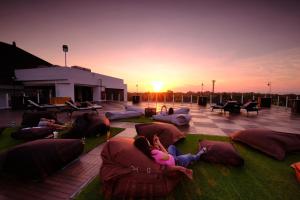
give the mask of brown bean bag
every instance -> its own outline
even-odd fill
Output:
[[[27,140],[28,141],[32,140],[41,139],[47,137],[51,135],[53,135],[53,129],[52,129],[48,127],[34,127],[30,128],[24,128],[17,131],[11,133],[11,137],[15,139]]]
[[[133,145],[134,140],[130,138],[114,138],[107,142],[101,154],[103,161],[100,171],[100,178],[103,184],[103,191],[106,198],[120,199],[143,198],[147,198],[164,197],[172,191],[182,176],[182,174],[177,172],[170,172],[146,156]]]
[[[285,156],[286,152],[300,151],[300,134],[294,134],[290,133],[278,132],[266,129],[250,129],[246,130],[238,131],[230,135],[233,141],[238,141],[248,145],[251,147],[256,149],[278,160],[283,160]]]
[[[207,148],[207,152],[201,156],[201,160],[213,163],[217,163],[234,166],[241,166],[244,164],[244,160],[235,149],[232,144],[231,144],[227,142],[215,141],[204,140],[198,143],[201,147],[205,147]]]
[[[16,146],[6,152],[2,154],[1,158],[2,166],[2,171],[8,174],[10,174],[18,177],[34,179],[40,179],[45,177],[60,169],[78,157],[83,151],[84,144],[78,139],[41,139],[19,145]]]
[[[106,135],[110,128],[110,121],[104,116],[98,116],[98,114],[92,113],[85,113],[77,117],[72,126],[72,128],[70,131],[63,135],[63,138],[78,138],[94,136],[99,135]]]
[[[56,121],[57,121],[57,117],[56,117],[55,113],[51,112],[43,111],[32,112],[31,111],[27,112],[24,112],[22,118],[21,126],[24,127],[34,127],[38,126],[38,124],[41,118],[54,119]]]
[[[170,145],[175,143],[179,140],[183,138],[185,138],[185,134],[178,129],[177,127],[172,124],[156,122],[155,123],[143,124],[139,124],[135,125],[136,131],[137,131],[137,135],[144,136],[148,138],[152,135],[156,134],[160,139],[160,140],[163,145],[163,146],[167,148]]]

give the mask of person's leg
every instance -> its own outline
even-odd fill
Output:
[[[206,147],[204,147],[200,149],[197,154],[193,155],[193,159],[195,159],[192,161],[196,161],[200,159],[201,155],[205,154],[207,151]]]
[[[177,159],[177,165],[184,166],[182,167],[187,167],[193,160],[194,162],[195,157],[194,159],[194,155],[193,155],[189,153],[190,154],[184,154],[176,157]]]
[[[170,145],[168,148],[168,153],[174,156],[175,157],[183,154],[177,149],[175,145]]]

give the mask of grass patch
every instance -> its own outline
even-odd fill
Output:
[[[184,179],[166,199],[170,200],[177,199],[204,199],[213,200],[220,199],[246,200],[250,199],[263,200],[275,200],[277,199],[296,200],[300,199],[300,184],[296,181],[294,173],[289,165],[300,160],[300,153],[288,154],[284,161],[278,161],[248,147],[242,145],[234,142],[234,146],[245,160],[245,165],[240,168],[202,162],[201,161],[191,166],[194,172],[194,181]],[[223,141],[229,141],[229,137],[201,135],[188,135],[185,140],[176,145],[183,152],[197,152],[198,139],[205,139]],[[77,200],[86,199],[103,199],[101,192],[101,184],[97,176],[76,198]]]
[[[86,153],[93,149],[100,144],[105,142],[107,138],[106,138],[107,136],[105,135],[101,135],[103,136],[95,137],[97,136],[93,137],[90,137],[86,138],[85,143],[84,152]],[[110,129],[110,135],[111,133],[110,137],[112,137],[116,135],[124,130],[124,128],[120,128],[112,127]]]
[[[146,116],[140,116],[142,117],[137,117],[125,119],[120,120],[121,122],[125,122],[138,123],[150,123],[154,121],[152,118],[144,117]]]
[[[24,142],[23,140],[16,140],[11,137],[11,133],[18,130],[20,128],[18,127],[11,127],[4,129],[2,133],[1,135],[0,133],[0,152],[2,152],[14,146]]]

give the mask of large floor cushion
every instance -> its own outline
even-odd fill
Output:
[[[183,138],[185,138],[185,134],[181,131],[175,126],[171,124],[158,122],[154,122],[156,123],[142,124],[137,124],[135,125],[136,131],[138,135],[144,136],[147,138],[151,138],[151,136],[155,134],[159,137],[161,142],[166,148],[170,145],[175,143],[179,140]]]
[[[11,137],[15,138],[13,139],[30,140],[34,140],[43,138],[47,137],[51,135],[53,135],[53,129],[52,129],[48,127],[33,127],[29,128],[23,128],[16,131],[11,134]]]
[[[38,124],[41,118],[51,119],[55,119],[53,120],[57,121],[57,118],[55,114],[56,113],[44,111],[40,111],[34,112],[28,111],[23,113],[21,125],[23,127],[34,127],[38,126]]]
[[[152,116],[153,119],[159,121],[166,122],[174,124],[178,126],[183,126],[188,125],[191,119],[191,115],[189,114],[173,114],[169,115],[165,114],[157,114]]]
[[[232,144],[227,142],[216,141],[202,140],[204,141],[200,141],[199,145],[202,147],[206,147],[207,148],[207,152],[201,156],[201,160],[202,160],[213,163],[217,163],[234,166],[241,166],[244,164],[244,160],[235,149]]]
[[[294,134],[290,133],[278,132],[267,129],[247,129],[249,130],[244,130],[236,132],[231,135],[232,140],[235,141],[241,142],[250,146],[278,160],[284,160],[286,152],[300,151],[300,134]]]
[[[127,118],[130,118],[139,117],[143,115],[145,115],[139,111],[125,110],[127,111],[110,111],[105,113],[105,116],[110,120],[129,119]]]
[[[45,177],[60,169],[78,157],[83,151],[84,146],[81,140],[77,139],[41,139],[15,146],[15,147],[9,150],[2,155],[2,171],[9,174],[19,177],[34,179],[40,179]]]
[[[110,128],[110,122],[106,117],[102,116],[98,116],[97,114],[93,113],[85,113],[79,116],[78,116],[74,122],[70,131],[63,135],[64,138],[78,138],[94,136],[99,135],[106,135]]]
[[[182,174],[173,172],[171,173],[165,168],[156,163],[146,156],[133,145],[134,140],[130,138],[114,138],[106,143],[101,154],[103,161],[100,171],[100,178],[103,184],[103,191],[106,198],[117,199],[126,199],[145,198],[149,199],[157,197],[164,197],[172,191],[182,176]]]

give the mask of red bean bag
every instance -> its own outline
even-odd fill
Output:
[[[241,166],[244,164],[244,160],[235,149],[232,144],[231,144],[227,142],[215,141],[204,140],[199,142],[200,147],[205,147],[207,148],[207,152],[201,156],[201,160],[213,163],[217,163],[234,166]]]
[[[172,191],[183,175],[177,172],[169,172],[167,168],[164,168],[146,156],[133,145],[134,140],[127,138],[114,138],[106,143],[101,154],[103,161],[100,171],[100,178],[103,184],[103,192],[106,198],[118,199],[153,198],[167,196]]]
[[[300,134],[286,133],[282,132],[278,132],[267,129],[249,129],[247,130],[238,131],[230,135],[233,141],[237,141],[248,145],[278,160],[283,160],[285,157],[285,153],[295,151],[300,151]]]
[[[84,144],[78,139],[42,139],[25,143],[14,147],[1,155],[2,171],[9,174],[19,177],[33,179],[41,179],[64,167],[64,166],[72,161],[78,157],[83,151]]]
[[[167,148],[170,145],[175,143],[179,140],[183,138],[185,138],[185,134],[182,132],[175,126],[171,124],[166,123],[154,122],[156,123],[143,124],[139,124],[135,125],[136,131],[137,131],[137,135],[144,136],[148,138],[155,134],[159,137],[161,142],[163,146]]]

